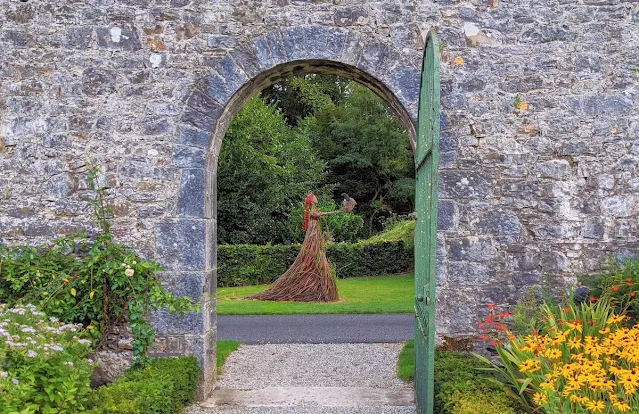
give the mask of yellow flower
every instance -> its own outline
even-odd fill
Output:
[[[631,408],[627,403],[619,401],[613,401],[612,405],[613,405],[614,408],[621,412],[631,411],[630,410]]]
[[[602,401],[588,401],[586,404],[587,409],[592,412],[602,412],[606,407],[605,408],[605,403]]]
[[[545,382],[541,382],[539,386],[540,388],[550,390],[555,391],[555,386],[552,382],[548,381],[543,381]]]
[[[561,350],[552,348],[551,348],[546,351],[545,356],[551,359],[557,359],[561,357],[563,355],[562,354]]]
[[[574,331],[575,330],[581,333],[583,328],[581,323],[579,323],[567,321],[566,324],[569,328],[570,331]]]
[[[615,324],[621,322],[625,319],[625,315],[611,315],[608,319],[606,323],[609,324]]]
[[[548,402],[546,396],[538,392],[533,395],[533,401],[536,405],[540,406],[543,404]]]
[[[579,349],[581,346],[581,340],[578,338],[568,339],[568,344],[571,350],[572,349]]]
[[[521,372],[533,372],[537,371],[540,367],[540,362],[537,360],[529,359],[525,361],[519,367]]]

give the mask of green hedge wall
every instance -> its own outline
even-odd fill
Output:
[[[125,375],[109,385],[99,387],[91,392],[88,399],[89,414],[179,414],[186,405],[193,401],[200,373],[200,368],[197,360],[192,356],[174,358],[162,358],[152,359],[148,366],[142,369],[131,368]]]
[[[218,258],[218,286],[223,287],[241,286],[271,283],[293,263],[300,249],[300,244],[294,245],[220,245],[217,250]],[[329,261],[335,268],[337,277],[341,278],[401,273],[411,270],[413,266],[413,247],[412,240],[406,241],[399,240],[371,243],[366,241],[352,244],[348,243],[334,243],[327,246],[327,256]]]

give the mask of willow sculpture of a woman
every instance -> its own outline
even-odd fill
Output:
[[[304,205],[304,217],[302,229],[306,232],[304,240],[297,258],[287,271],[274,282],[268,290],[248,297],[248,299],[276,301],[321,302],[332,302],[338,300],[338,295],[335,275],[326,258],[324,238],[322,231],[322,225],[326,227],[325,215],[336,214],[352,211],[356,201],[346,195],[341,211],[321,212],[316,208],[317,198],[311,193],[306,198]]]

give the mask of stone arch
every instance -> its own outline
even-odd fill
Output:
[[[409,134],[412,148],[415,141],[415,121],[417,112],[420,74],[421,53],[416,51],[406,54],[372,36],[345,29],[316,26],[298,26],[269,32],[239,45],[218,60],[210,72],[199,74],[186,102],[180,120],[172,162],[180,171],[180,187],[174,217],[156,224],[156,256],[166,269],[165,282],[172,285],[174,291],[194,297],[204,297],[201,314],[177,318],[162,312],[155,315],[154,320],[159,339],[158,353],[192,353],[198,357],[203,368],[203,374],[200,398],[208,396],[215,385],[215,356],[216,320],[214,299],[216,287],[216,179],[217,161],[223,137],[232,118],[251,95],[292,74],[301,73],[329,73],[344,76],[368,87],[383,99],[402,122]]]

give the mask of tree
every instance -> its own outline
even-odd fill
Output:
[[[282,114],[258,97],[253,97],[244,106],[231,122],[223,142],[218,167],[218,242],[225,244],[259,243],[290,243],[291,230],[287,223],[292,210],[299,205],[307,193],[320,186],[324,179],[326,164],[319,160],[312,148],[307,129],[287,127]]]
[[[283,115],[288,125],[293,127],[298,125],[298,121],[313,115],[326,105],[339,105],[346,95],[350,81],[342,77],[331,75],[308,74],[303,76],[292,76],[280,82],[274,84],[262,91],[261,95],[269,105],[275,105]]]
[[[365,219],[365,236],[369,235],[380,229],[375,219],[382,215],[388,215],[392,212],[412,212],[414,196],[414,166],[408,138],[401,123],[390,111],[386,104],[369,90],[351,81],[348,86],[345,96],[338,105],[325,105],[316,112],[314,118],[308,118],[299,124],[309,123],[313,145],[319,156],[328,166],[328,172],[325,183],[334,186],[334,198],[339,200],[339,194],[346,192],[358,201],[358,211]]]

